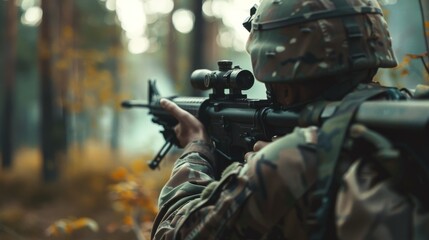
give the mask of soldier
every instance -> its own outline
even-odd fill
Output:
[[[225,169],[221,168],[214,155],[214,147],[200,121],[167,99],[161,100],[161,105],[180,122],[175,129],[178,140],[185,150],[175,163],[170,179],[163,189],[159,199],[160,211],[154,223],[152,238],[157,239],[383,239],[420,239],[429,237],[428,218],[427,211],[419,205],[419,199],[400,192],[394,185],[389,169],[384,169],[369,153],[378,147],[383,149],[380,159],[387,159],[394,154],[388,148],[388,139],[359,125],[355,125],[351,135],[350,121],[357,106],[368,99],[404,99],[410,96],[395,88],[386,88],[372,82],[378,68],[396,66],[389,33],[378,2],[374,0],[263,0],[251,20],[251,30],[247,45],[251,58],[255,77],[265,84],[272,100],[280,106],[301,109],[321,102],[342,100],[348,103],[340,105],[335,116],[320,127],[296,128],[293,133],[279,138],[270,143],[256,142],[253,152],[246,154],[244,164],[234,163]],[[356,135],[366,135],[369,149],[355,148],[352,139]],[[221,179],[215,179],[219,172],[223,172]]]

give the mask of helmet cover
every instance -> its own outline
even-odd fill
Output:
[[[256,79],[266,83],[288,83],[310,81],[358,70],[362,70],[381,67],[395,67],[397,63],[392,48],[390,35],[387,29],[387,25],[377,0],[263,0],[252,19],[252,28],[248,40],[246,48],[251,57],[253,69]]]

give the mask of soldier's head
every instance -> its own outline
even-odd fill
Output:
[[[266,84],[269,91],[278,98],[277,92],[282,92],[290,98],[294,91],[301,96],[294,100],[289,99],[283,103],[287,105],[302,100],[303,96],[308,95],[312,96],[332,85],[341,86],[345,92],[349,91],[360,82],[370,81],[379,67],[393,67],[397,64],[392,48],[391,39],[380,7],[377,0],[262,0],[251,20],[251,26],[247,49],[251,57],[253,69],[256,79]],[[307,89],[313,89],[310,93]]]

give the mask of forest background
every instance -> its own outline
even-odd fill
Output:
[[[192,71],[200,68],[217,69],[217,60],[228,59],[245,69],[251,70],[250,59],[244,48],[248,32],[240,25],[249,14],[249,9],[259,1],[234,0],[1,0],[0,5],[0,73],[1,77],[0,100],[0,239],[148,239],[152,221],[157,209],[156,204],[160,189],[168,178],[171,165],[180,150],[175,148],[157,171],[149,170],[146,164],[163,144],[160,128],[151,122],[147,110],[124,110],[119,106],[122,101],[128,99],[146,99],[148,79],[156,79],[162,96],[179,95],[199,96],[209,94],[191,88],[189,77]],[[427,52],[425,39],[429,26],[428,22],[423,23],[418,1],[384,0],[384,9],[393,40],[394,50],[400,63],[396,69],[380,71],[377,78],[384,85],[415,88],[417,84],[427,84],[428,78],[422,63],[412,55]],[[250,98],[265,98],[263,84],[257,83],[247,93]]]

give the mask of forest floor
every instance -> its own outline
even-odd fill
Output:
[[[95,145],[91,147],[87,145],[86,149],[69,153],[66,161],[62,165],[58,180],[48,183],[41,181],[41,157],[38,149],[22,149],[17,151],[12,168],[0,170],[0,240],[77,239],[82,240],[89,239],[94,240],[149,239],[151,226],[156,210],[157,197],[162,186],[168,178],[171,168],[171,159],[161,165],[161,170],[151,171],[146,166],[146,162],[151,156],[144,156],[134,157],[134,160],[116,156],[107,149]],[[137,237],[136,230],[142,235]]]

